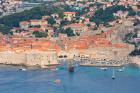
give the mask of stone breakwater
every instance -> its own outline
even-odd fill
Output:
[[[6,64],[19,65],[34,66],[40,66],[42,67],[50,65],[54,65],[58,64],[58,62],[56,52],[53,51],[49,52],[51,51],[47,52],[34,51],[26,52],[20,52],[18,53],[10,51],[3,51],[5,52],[0,52],[0,63],[2,64]]]

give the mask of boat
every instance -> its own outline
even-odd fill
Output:
[[[57,68],[54,70],[58,71],[60,69]]]
[[[71,62],[70,64],[69,62],[68,69],[69,72],[74,72],[74,67]]]
[[[71,66],[68,68],[69,72],[74,72],[74,68],[75,67]]]
[[[115,71],[113,67],[113,72],[112,79],[115,79]]]
[[[75,64],[75,67],[78,67],[79,65],[80,64]]]
[[[118,69],[118,72],[123,72],[123,69]]]
[[[57,79],[55,80],[54,81],[55,84],[60,84],[61,82],[61,80],[59,79]]]
[[[19,68],[19,70],[24,71],[28,70],[24,68]]]
[[[118,68],[118,72],[123,72],[124,71],[124,67],[119,69]]]
[[[101,70],[106,71],[107,69],[107,67],[103,67],[105,68],[100,68]]]

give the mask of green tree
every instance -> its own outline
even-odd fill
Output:
[[[129,54],[131,56],[136,56],[140,55],[140,50],[138,49],[136,49]]]
[[[137,37],[137,33],[135,32],[136,33],[132,32],[134,33],[131,32],[126,34],[125,35],[125,39],[124,40],[129,43],[129,39],[130,40]]]
[[[115,18],[116,17],[112,14],[115,13],[120,10],[123,11],[132,11],[132,8],[131,7],[125,8],[127,7],[119,5],[115,5],[110,7],[109,7],[104,10],[105,9],[100,9],[95,12],[94,16],[93,16],[89,19],[97,24],[97,26],[100,24],[106,24],[110,21],[114,20]]]
[[[70,27],[68,28],[67,29],[62,31],[61,33],[66,34],[67,34],[68,37],[75,36],[72,29]]]
[[[60,24],[61,28],[62,26],[70,24],[70,23],[72,23],[67,20],[62,20],[61,22],[61,26]]]
[[[136,12],[132,10],[131,9],[128,13],[129,16],[135,16],[136,14]]]
[[[47,18],[48,23],[52,25],[56,23],[55,19],[52,17],[48,19]]]
[[[10,33],[10,30],[11,28],[4,25],[0,24],[0,31],[2,34],[6,34]]]
[[[1,18],[0,19],[0,24],[3,24],[10,27],[19,27],[19,22],[24,21],[30,20],[33,19],[41,19],[42,16],[46,15],[50,15],[54,13],[62,14],[60,15],[63,16],[62,13],[63,15],[64,9],[65,8],[61,8],[64,6],[50,6],[52,5],[47,6],[43,4],[41,5],[40,5],[29,10],[26,10],[20,13],[16,13],[11,15],[5,16]]]
[[[44,32],[36,31],[35,31],[31,34],[35,35],[35,37],[40,38],[49,36],[48,35],[48,34]]]

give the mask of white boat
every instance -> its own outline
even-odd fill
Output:
[[[102,70],[106,71],[107,69],[107,67],[103,67],[105,68],[99,68]]]
[[[25,71],[28,69],[22,68],[21,68],[18,70]]]
[[[119,69],[118,68],[118,72],[123,72],[124,71],[124,67]]]
[[[80,65],[76,64],[75,63],[75,67],[78,67]]]
[[[60,69],[57,68],[54,70],[58,71]]]
[[[123,72],[123,69],[118,69],[118,72]]]

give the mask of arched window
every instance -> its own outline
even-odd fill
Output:
[[[67,55],[64,55],[64,58],[67,58]]]
[[[63,58],[62,54],[61,56],[60,54],[59,58]]]

